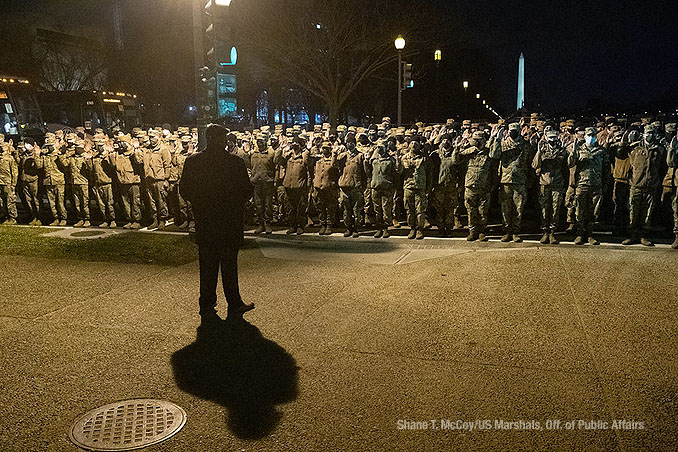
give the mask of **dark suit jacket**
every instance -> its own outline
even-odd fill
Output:
[[[253,191],[244,162],[238,157],[228,153],[222,149],[208,150],[191,155],[186,160],[180,182],[180,192],[184,199],[191,203],[196,225],[196,241],[198,245],[219,246],[230,248],[239,248],[243,243],[243,224],[244,206],[251,196]]]

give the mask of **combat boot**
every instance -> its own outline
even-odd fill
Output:
[[[263,224],[261,224],[255,229],[254,234],[258,234],[256,235],[263,233],[265,228]]]
[[[81,220],[78,221],[72,226],[76,228],[82,227],[84,222]]]
[[[273,231],[271,226],[270,223],[266,223],[265,226],[265,233],[268,234],[272,234]]]
[[[470,241],[474,241],[478,239],[479,237],[479,235],[474,232],[469,232],[469,234],[466,238],[466,240],[470,242]]]
[[[376,231],[374,235],[374,238],[381,238],[383,235],[383,231],[384,230],[380,229]]]
[[[185,229],[187,228],[189,223],[186,221],[185,221],[177,227],[179,227],[179,229]]]
[[[41,220],[40,220],[36,218],[34,224],[34,226],[42,226],[42,224]]]
[[[30,226],[35,226],[35,223],[36,219],[34,218],[27,224]]]
[[[571,233],[574,232],[575,228],[575,224],[571,222],[566,230],[567,233]]]
[[[554,232],[550,233],[549,238],[550,244],[551,244],[555,245],[561,243],[557,239],[554,233],[552,233]]]
[[[541,245],[542,244],[547,244],[549,241],[549,234],[546,232],[545,231],[540,240]]]
[[[109,226],[112,228],[116,228],[117,226],[116,222],[115,221],[111,221]],[[89,227],[89,222],[86,222],[85,225],[85,227]]]
[[[318,234],[319,235],[325,235],[325,228],[327,228],[323,225],[324,226],[321,226],[319,231]]]
[[[67,221],[64,219],[63,219],[59,221],[59,226],[67,226]]]
[[[415,239],[416,235],[416,229],[411,229],[407,237],[409,240]]]
[[[632,245],[640,243],[640,241],[638,237],[629,237],[622,242],[623,245]]]
[[[397,219],[393,219],[393,222],[392,223],[395,228],[400,228],[400,224]]]
[[[454,229],[462,229],[463,227],[461,220],[459,216],[455,216],[454,219]]]
[[[12,218],[11,218],[4,222],[6,223],[3,224],[10,225],[16,225],[17,223],[16,219]]]
[[[432,227],[431,223],[427,220],[425,222],[424,229],[430,229]]]
[[[300,227],[299,226],[296,230],[296,234],[298,235],[302,235],[304,233],[304,229]]]
[[[332,235],[332,227],[328,225],[328,226],[325,227],[325,230],[324,235]]]
[[[675,237],[675,239],[671,246],[673,250],[674,249],[678,249],[678,234],[676,234]]]
[[[129,222],[123,225],[123,229],[131,229],[132,223]],[[98,227],[103,227],[103,223]]]
[[[108,228],[109,226],[110,225],[106,222],[104,222],[98,225],[99,228]],[[132,223],[126,223],[128,224],[124,226],[124,229],[128,229],[131,224]]]
[[[507,233],[501,238],[501,242],[510,242],[511,240],[511,235]]]
[[[296,232],[296,228],[294,227],[290,227],[286,232],[286,234],[290,235],[295,233]]]
[[[57,226],[59,225],[59,221],[60,220],[56,219],[54,221],[49,224],[49,226]]]
[[[85,220],[83,224],[84,229],[85,228],[89,228],[91,225],[90,221],[89,220]],[[111,227],[115,227],[115,225],[113,221]]]
[[[387,227],[384,231],[383,235],[382,237],[386,239],[390,237],[390,233]]]
[[[353,234],[352,233],[350,229],[346,229],[343,234],[344,237],[349,237]]]
[[[599,245],[600,243],[599,241],[592,237],[589,237],[588,239],[588,243],[591,245]]]
[[[159,230],[163,230],[166,226],[166,222],[164,220],[160,220],[158,223],[158,225],[157,229]]]
[[[641,237],[640,242],[643,246],[654,246],[652,242],[648,239],[644,237]]]
[[[512,238],[514,243],[521,243],[523,241],[521,237],[517,234],[513,234]]]
[[[584,237],[580,235],[575,238],[574,243],[576,245],[583,245],[584,241]]]
[[[424,239],[424,234],[423,230],[417,230],[416,237],[417,240],[421,240]]]
[[[487,242],[488,240],[487,236],[483,233],[479,233],[478,236],[478,240],[482,242]]]
[[[138,222],[134,222],[132,223],[130,228],[133,229],[137,230],[140,229],[141,226],[140,225]]]
[[[146,228],[149,230],[153,229],[157,229],[158,227],[158,222],[159,221],[155,220]]]

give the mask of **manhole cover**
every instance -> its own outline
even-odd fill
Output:
[[[99,451],[123,451],[137,449],[164,441],[179,431],[184,425],[186,421],[186,413],[182,408],[170,402],[151,399],[132,399],[113,403],[96,408],[83,415],[75,421],[68,436],[76,445],[88,450]]]
[[[92,237],[96,236],[105,235],[106,233],[105,231],[93,230],[87,230],[89,231],[85,231],[75,232],[71,234],[69,234],[73,237]]]

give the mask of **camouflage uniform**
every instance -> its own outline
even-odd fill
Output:
[[[153,223],[149,227],[154,228],[168,219],[167,197],[166,184],[169,173],[171,160],[169,149],[159,142],[144,149],[143,153],[144,169],[143,183],[147,193],[147,200],[149,204],[149,209]]]
[[[469,240],[475,240],[485,233],[488,219],[491,185],[490,181],[492,168],[495,160],[499,159],[498,147],[494,146],[490,147],[484,143],[484,136],[482,132],[474,132],[472,139],[459,151],[460,158],[466,162],[465,187],[464,197],[469,221]]]
[[[32,152],[26,151],[20,156],[20,176],[23,194],[26,205],[26,209],[31,213],[32,219],[30,224],[38,223],[40,215],[39,178],[39,170],[36,162],[36,158]]]
[[[36,163],[37,167],[42,173],[42,180],[44,188],[47,194],[50,210],[54,221],[51,225],[66,225],[66,221],[67,215],[64,203],[65,191],[65,178],[64,171],[67,163],[64,155],[53,152],[46,154],[36,158]]]
[[[289,233],[295,232],[299,234],[303,233],[303,229],[306,225],[306,206],[308,194],[308,188],[311,184],[310,177],[311,176],[309,152],[299,149],[297,153],[290,151],[282,155],[286,162],[286,169],[283,184],[286,193],[288,213],[287,211],[287,217],[290,228]]]
[[[336,220],[337,202],[338,193],[336,179],[337,171],[335,154],[325,155],[321,154],[316,157],[313,186],[316,192],[316,196],[318,207],[321,226],[320,235],[327,235],[331,234],[331,229]],[[327,147],[331,148],[331,144],[324,142],[323,148]]]
[[[115,226],[115,214],[112,184],[113,177],[115,173],[115,168],[112,164],[107,152],[101,148],[89,161],[89,173],[91,177],[92,189],[98,208],[103,220],[100,226],[109,226],[112,222]]]
[[[357,148],[353,148],[352,152],[347,150],[338,154],[337,159],[337,163],[343,163],[343,171],[338,182],[340,190],[340,204],[343,209],[343,214],[344,224],[348,233],[357,232],[363,209],[364,193],[366,189],[366,160],[364,154],[357,150]]]
[[[576,187],[575,195],[576,207],[576,216],[578,235],[583,238],[591,237],[596,195],[600,195],[603,184],[603,172],[608,160],[606,150],[597,145],[589,146],[589,145],[577,143],[573,151],[568,157],[568,164],[570,168],[574,168],[574,172]]]
[[[272,220],[273,214],[273,208],[274,186],[276,163],[277,163],[276,152],[270,147],[263,150],[256,150],[250,153],[251,171],[251,175],[250,179],[254,186],[255,221],[259,226],[256,232],[263,232],[264,228],[269,226]]]
[[[408,224],[412,231],[416,231],[418,238],[423,238],[423,232],[426,222],[427,201],[426,192],[429,183],[428,176],[428,165],[427,158],[422,154],[417,154],[413,151],[418,147],[419,143],[413,143],[416,147],[410,147],[410,151],[402,157],[401,161],[403,172],[404,196],[407,213]]]
[[[16,223],[17,214],[16,201],[16,187],[19,176],[19,169],[15,158],[10,152],[9,145],[3,143],[1,148],[0,161],[0,204],[5,221],[11,224]]]
[[[500,161],[501,189],[500,193],[504,228],[505,233],[516,235],[520,233],[523,213],[527,197],[527,169],[530,156],[529,143],[519,135],[514,138],[505,135],[501,140],[495,141],[494,146],[499,147]],[[518,123],[509,125],[509,130],[517,130]]]
[[[449,149],[440,148],[437,152],[440,160],[440,164],[436,186],[434,192],[437,207],[438,225],[439,229],[449,232],[454,228],[454,214],[457,208],[458,192],[457,193],[459,159],[457,154],[450,145]]]
[[[89,176],[87,159],[84,155],[84,149],[78,147],[67,157],[66,174],[68,183],[71,187],[71,191],[72,199],[78,221],[75,225],[77,227],[85,225],[89,225],[90,214],[89,209]]]
[[[111,153],[109,157],[112,165],[115,169],[118,181],[120,185],[120,190],[123,209],[128,222],[123,228],[138,228],[141,217],[141,202],[140,195],[141,175],[143,170],[144,158],[142,152],[135,150],[130,145],[120,153]]]
[[[547,140],[538,150],[533,160],[532,165],[539,177],[540,191],[539,191],[542,214],[542,227],[545,234],[549,234],[554,242],[553,235],[558,227],[559,213],[563,206],[566,181],[564,176],[567,166],[567,152],[558,140],[552,142]],[[554,130],[546,135],[557,139],[557,133]]]

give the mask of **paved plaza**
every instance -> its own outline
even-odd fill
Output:
[[[278,234],[247,238],[247,246],[240,254],[241,291],[246,301],[257,304],[244,323],[228,321],[213,332],[197,331],[198,262],[175,266],[112,263],[0,255],[0,388],[0,451],[76,451],[67,436],[73,420],[90,409],[127,398],[167,399],[183,407],[189,417],[182,431],[164,442],[146,449],[150,451],[303,450],[671,450],[678,441],[676,307],[678,300],[678,254],[664,246],[652,248],[545,246],[530,241],[521,244],[469,243],[462,240],[351,239]],[[219,313],[225,315],[225,301],[220,293]]]

